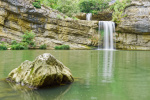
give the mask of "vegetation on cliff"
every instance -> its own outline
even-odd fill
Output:
[[[46,44],[41,45],[39,48],[42,49],[46,49],[47,48]]]
[[[80,11],[83,12],[88,13],[92,13],[96,14],[101,11],[102,11],[107,8],[109,7],[108,2],[111,0],[81,0],[79,4]]]
[[[34,41],[33,41],[35,37],[35,35],[32,31],[28,32],[29,31],[25,32],[26,33],[22,36],[23,38],[22,42],[24,42],[30,45],[31,46],[35,45],[34,44]]]
[[[112,21],[116,22],[118,25],[120,23],[122,18],[126,16],[127,15],[123,15],[123,13],[126,7],[130,5],[131,0],[124,0],[122,1],[118,0],[110,7],[113,11],[112,19],[113,17]]]
[[[41,3],[54,9],[58,10],[63,13],[70,17],[71,17],[75,14],[80,12],[89,13],[97,14],[97,13],[110,8],[110,10],[113,10],[112,21],[116,22],[118,25],[121,21],[121,18],[125,17],[127,15],[123,15],[124,9],[130,4],[131,0],[116,0],[116,1],[113,5],[109,6],[109,2],[112,0],[72,0],[74,1],[70,0],[40,0]]]
[[[6,43],[5,42],[1,42],[0,46],[0,50],[7,50],[7,48],[8,48]]]
[[[93,14],[100,12],[98,11],[103,11],[103,9],[105,9],[109,7],[109,1],[111,0],[40,0],[40,3],[45,5],[46,6],[50,7],[59,11],[65,14],[70,17],[71,17],[75,14],[80,12],[89,13],[95,13]],[[36,2],[38,0],[34,1]]]
[[[23,37],[22,42],[19,43],[15,40],[12,41],[11,45],[11,49],[14,50],[26,50],[26,49],[35,47],[35,44],[33,40],[35,38],[35,34],[31,31],[29,32],[25,32],[25,33],[22,37],[22,39]]]
[[[70,48],[70,46],[68,45],[61,45],[59,46],[55,46],[55,50],[69,50]]]
[[[40,0],[35,0],[35,2],[32,2],[33,6],[37,8],[41,8],[41,5]]]
[[[31,31],[29,32],[25,32],[25,34],[21,37],[23,38],[21,42],[17,42],[16,40],[11,41],[11,44],[6,43],[5,40],[6,39],[2,39],[0,42],[0,50],[7,50],[8,48],[12,50],[25,50],[29,48],[35,48],[36,46],[34,42],[35,34]],[[45,44],[43,47],[43,45],[41,46],[43,50],[44,49],[46,48]]]

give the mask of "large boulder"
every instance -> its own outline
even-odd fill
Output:
[[[49,86],[65,84],[70,83],[72,83],[74,80],[70,71],[69,68],[68,68],[59,61],[52,56],[52,55],[48,53],[44,53],[44,54],[39,56],[32,62],[27,60],[21,64],[18,68],[16,68],[10,72],[7,79],[12,82],[20,83],[22,85],[26,85],[31,87],[38,88]]]

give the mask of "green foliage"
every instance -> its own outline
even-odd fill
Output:
[[[61,12],[65,14],[70,17],[74,16],[72,15],[79,12],[80,10],[79,9],[78,2],[75,0],[58,0],[57,5],[58,5],[56,9]]]
[[[29,32],[24,32],[26,33],[22,36],[23,38],[22,42],[18,43],[16,42],[18,41],[14,40],[11,42],[11,49],[14,50],[25,50],[29,48],[30,47],[36,47],[36,46],[33,40],[35,36],[35,34],[31,31]]]
[[[3,44],[0,44],[0,50],[7,50],[7,45],[5,43],[1,43]]]
[[[40,0],[40,2],[46,6],[50,7],[54,9],[58,10],[63,13],[70,17],[72,17],[73,14],[79,12],[80,10],[79,11],[78,1],[80,0]]]
[[[55,46],[55,50],[69,50],[70,48],[70,46],[68,45],[61,45],[59,46]]]
[[[127,16],[128,15],[123,15],[123,13],[126,7],[130,4],[131,0],[123,0],[122,2],[118,0],[114,3],[116,4],[114,4],[109,8],[112,9],[114,11],[112,17],[113,17],[112,21],[116,22],[118,25],[120,23],[122,18]]]
[[[57,4],[58,0],[40,0],[42,4],[43,4],[54,9],[55,9],[59,6]]]
[[[102,11],[110,6],[109,5],[108,2],[111,0],[81,0],[80,5],[79,3],[80,10],[81,12],[90,13],[96,14],[100,11]]]
[[[15,41],[12,41],[11,45],[11,49],[14,50],[25,50],[29,48],[30,47],[34,47],[35,45],[34,41],[33,40],[35,36],[35,34],[31,31],[29,32],[25,32],[23,36],[22,35],[23,39],[22,42],[18,43],[14,40]]]
[[[18,44],[16,40],[13,40],[11,43],[11,45],[14,45]]]
[[[22,36],[23,38],[22,42],[26,42],[27,43],[30,45],[34,45],[33,39],[35,38],[35,35],[32,31],[28,32],[29,31],[25,32],[26,33]]]
[[[27,50],[28,48],[28,44],[24,42],[20,42],[22,43],[19,43],[11,45],[11,49],[14,50]]]
[[[32,2],[33,6],[37,8],[41,8],[41,5],[40,0],[35,0],[35,2]]]
[[[109,7],[109,6],[108,2],[112,0],[39,0],[40,2],[41,3],[45,5],[46,6],[50,7],[59,11],[65,14],[70,17],[74,16],[74,14],[79,13],[81,10],[81,12],[90,13],[96,14],[100,11],[104,11],[102,10],[105,9]],[[35,2],[37,2],[36,0]]]
[[[47,48],[46,44],[41,45],[39,48],[42,49],[46,49]]]
[[[36,46],[36,44],[32,45],[33,48],[37,47]]]

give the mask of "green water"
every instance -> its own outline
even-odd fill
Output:
[[[45,50],[47,51],[37,50],[30,50],[25,51],[0,51],[0,100],[150,100],[150,52],[148,51],[93,51],[83,51],[85,50],[79,51],[80,50],[72,51],[51,51]],[[75,78],[75,82],[70,85],[63,86],[47,89],[36,90],[32,91],[22,90],[11,84],[4,82],[3,79],[7,77],[8,73],[13,69],[18,66],[25,60],[33,60],[39,55],[45,53],[50,53],[53,55],[71,69],[72,73]]]

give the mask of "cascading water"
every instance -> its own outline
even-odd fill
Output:
[[[90,21],[92,18],[92,13],[87,13],[86,16],[86,20]]]
[[[114,43],[113,38],[113,34],[115,31],[115,23],[110,21],[99,21],[99,33],[101,36],[102,38],[103,36],[103,49],[108,50],[114,50]],[[98,45],[98,49],[100,49],[100,43],[99,45],[100,41],[100,37],[99,39]]]

